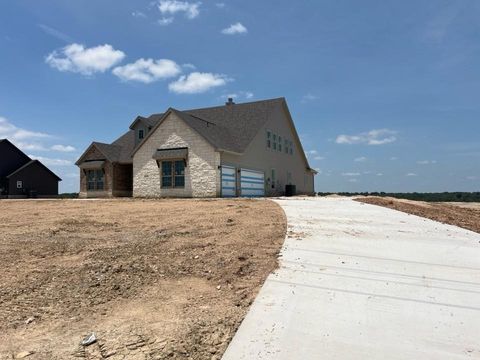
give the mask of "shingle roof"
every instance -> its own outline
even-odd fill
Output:
[[[214,146],[219,149],[236,153],[243,153],[256,135],[268,120],[274,116],[274,112],[285,105],[285,98],[277,98],[246,103],[234,104],[205,108],[185,110],[181,111],[171,108],[165,113],[152,114],[148,117],[138,116],[131,125],[130,129],[139,121],[154,128],[135,149],[135,135],[132,129],[111,144],[94,143],[105,156],[112,162],[120,162],[131,163],[133,154],[155,129],[169,112],[173,112]],[[308,161],[305,159],[308,168]]]
[[[37,163],[40,165],[52,175],[57,178],[58,182],[59,181],[63,180],[38,160],[35,159],[28,162],[14,171],[5,177],[7,177],[8,178],[20,172],[24,169],[36,163]]]

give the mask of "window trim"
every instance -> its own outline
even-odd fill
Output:
[[[186,163],[185,159],[181,159],[177,158],[175,159],[171,159],[159,161],[160,175],[160,188],[163,189],[184,189],[185,187],[185,179]],[[171,164],[171,175],[169,176],[165,176],[166,177],[170,177],[171,179],[171,185],[169,186],[164,186],[163,181],[164,175],[163,177],[163,163],[167,163],[170,162]],[[175,175],[175,166],[176,162],[182,162],[184,165],[183,171],[183,175]],[[177,186],[175,185],[176,181],[175,181],[178,176],[178,178],[183,177],[183,186]]]
[[[23,181],[21,180],[17,180],[16,184],[16,188],[19,189],[23,189]]]
[[[106,180],[105,172],[103,168],[101,169],[90,169],[86,170],[85,177],[86,175],[86,186],[87,192],[90,191],[105,191]],[[94,172],[93,181],[89,181],[89,174],[90,172]],[[102,175],[101,177],[102,181],[99,181],[99,179],[97,175],[100,171]],[[93,184],[93,188],[89,188],[89,184]],[[98,185],[102,183],[101,187]]]

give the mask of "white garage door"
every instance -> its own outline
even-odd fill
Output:
[[[246,169],[241,169],[241,196],[253,197],[256,196],[265,196],[264,173],[258,171]]]
[[[221,185],[222,183],[221,191],[222,197],[235,197],[236,195],[236,174],[235,169],[236,168],[223,165],[221,167]]]

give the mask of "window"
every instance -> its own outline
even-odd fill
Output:
[[[142,129],[138,130],[138,136],[139,140],[142,140],[144,137],[144,131],[145,130]]]
[[[104,190],[104,174],[103,170],[99,169],[100,170],[87,170],[87,190]]]
[[[266,133],[267,143],[267,148],[271,148],[271,133],[268,129]]]
[[[275,169],[271,169],[271,187],[274,188],[275,188],[276,176],[275,177],[276,173],[275,175]]]
[[[174,161],[162,161],[161,166],[161,188],[183,188],[185,185],[185,164],[184,160],[178,160]]]
[[[276,150],[277,148],[277,138],[276,134],[273,134],[273,149]]]
[[[17,189],[22,189],[23,187],[23,181],[17,181],[16,185],[17,187]]]
[[[282,150],[282,138],[280,135],[278,138],[278,151],[281,152]]]
[[[285,139],[284,143],[285,153],[287,154],[289,153],[288,146],[289,143],[287,139]]]
[[[290,144],[289,151],[290,151],[290,155],[293,155],[293,144],[291,140],[289,143]]]
[[[292,173],[288,171],[287,172],[287,184],[290,184],[288,185],[292,184]]]

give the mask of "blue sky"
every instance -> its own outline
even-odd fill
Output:
[[[181,109],[219,105],[231,94],[239,102],[284,96],[287,101],[312,166],[320,171],[316,178],[316,191],[480,191],[480,2],[476,0],[443,1],[343,0],[293,2],[289,1],[103,1],[18,0],[0,2],[0,137],[8,137],[31,155],[40,159],[62,177],[61,191],[78,191],[78,169],[72,164],[92,140],[110,142],[125,131],[136,116],[161,112],[170,106]]]

